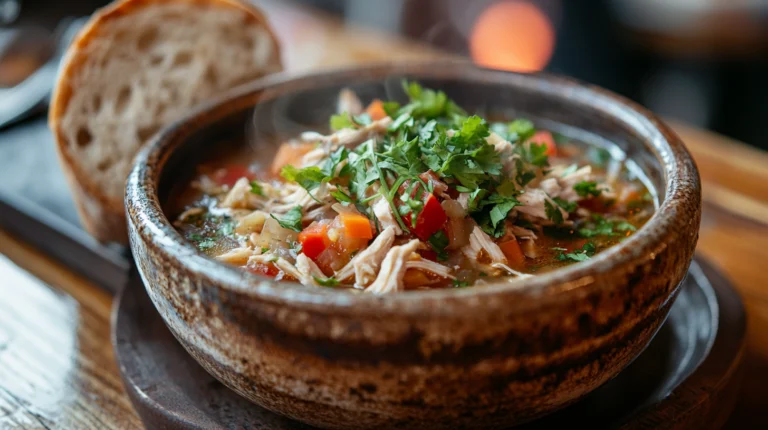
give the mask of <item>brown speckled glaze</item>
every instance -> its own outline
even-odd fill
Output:
[[[259,405],[309,424],[330,428],[499,428],[527,421],[567,405],[614,376],[644,349],[665,318],[693,256],[700,219],[700,186],[697,168],[680,140],[660,121],[641,107],[603,90],[549,75],[524,75],[480,69],[466,63],[452,62],[379,66],[300,77],[275,76],[241,88],[201,108],[159,134],[139,156],[128,182],[126,201],[132,250],[152,301],[175,336],[199,363],[226,385]],[[441,88],[471,111],[483,105],[579,128],[616,142],[646,170],[661,199],[658,211],[635,235],[586,262],[518,282],[454,290],[439,290],[380,296],[278,283],[210,260],[184,241],[165,216],[159,199],[178,174],[163,174],[197,138],[227,133],[227,119],[274,101],[294,97],[329,97],[343,85],[363,90],[405,76]]]

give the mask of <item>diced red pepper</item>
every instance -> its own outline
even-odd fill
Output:
[[[332,244],[328,236],[328,224],[313,223],[302,231],[298,236],[298,240],[302,245],[302,252],[311,259],[315,259]]]
[[[418,251],[418,253],[422,258],[435,262],[437,261],[437,255],[436,251],[423,249]]]
[[[213,179],[221,185],[233,186],[236,181],[245,176],[249,181],[254,179],[256,176],[247,166],[239,164],[232,164],[215,172]]]
[[[543,143],[547,146],[546,155],[551,156],[557,156],[557,147],[553,136],[550,131],[538,131],[531,137],[530,142],[541,144]]]
[[[422,241],[428,241],[430,237],[438,231],[442,230],[447,221],[447,216],[439,201],[434,195],[430,193],[426,197],[422,211],[418,214],[415,226],[412,226],[410,213],[403,218],[410,230]]]

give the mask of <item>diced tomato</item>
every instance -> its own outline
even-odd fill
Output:
[[[298,236],[298,240],[302,245],[302,252],[310,258],[314,260],[331,245],[331,241],[328,237],[328,225],[323,223],[313,223],[302,231]]]
[[[543,131],[538,131],[531,137],[530,142],[541,144],[543,143],[547,146],[546,155],[551,156],[557,156],[557,147],[554,138],[550,131]]]
[[[374,99],[366,108],[366,112],[371,118],[371,119],[375,121],[386,117],[388,115],[384,109],[382,101],[378,99]]]
[[[514,267],[518,267],[522,265],[525,261],[525,257],[521,249],[519,244],[515,238],[511,239],[498,244],[499,247],[507,259],[510,266]]]
[[[367,217],[356,213],[341,213],[338,217],[344,229],[344,235],[351,238],[362,239],[373,239],[373,232],[370,221]]]
[[[233,186],[236,181],[245,176],[249,181],[254,179],[256,176],[247,166],[239,164],[233,164],[216,171],[213,177],[214,180],[221,185]]]
[[[274,277],[279,273],[279,269],[271,263],[264,264],[260,263],[256,263],[255,265],[251,265],[247,266],[247,270],[253,273],[265,276]]]
[[[410,214],[403,217],[410,230],[422,241],[428,241],[431,236],[437,232],[443,229],[448,219],[446,214],[439,201],[434,195],[430,193],[426,197],[423,208],[417,217],[415,227],[412,226],[411,218]]]

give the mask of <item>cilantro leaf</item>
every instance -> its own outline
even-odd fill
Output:
[[[326,287],[333,287],[337,286],[341,283],[333,277],[326,278],[322,278],[315,276],[313,276],[314,280],[320,285]]]
[[[457,288],[467,287],[471,284],[469,282],[456,279],[455,278],[452,282],[454,287]]]
[[[338,165],[343,161],[347,160],[349,155],[349,151],[346,147],[342,146],[335,151],[331,153],[323,165],[321,171],[324,176],[328,178],[334,177]]]
[[[598,184],[593,181],[583,181],[574,185],[573,188],[579,196],[584,197],[592,196],[597,198],[603,190],[598,188]]]
[[[445,261],[448,257],[446,250],[446,248],[449,244],[449,240],[443,231],[438,231],[431,236],[428,241],[433,250],[437,253],[438,260]]]
[[[580,248],[576,249],[569,253],[560,252],[556,257],[559,261],[568,261],[579,262],[584,261],[588,259],[593,256],[596,250],[596,246],[592,242],[588,242]]]
[[[262,187],[258,182],[254,180],[254,181],[250,182],[250,192],[257,195],[264,196],[263,188]]]
[[[545,200],[545,211],[547,218],[557,225],[562,224],[564,220],[563,215],[558,205],[553,203],[549,200]]]
[[[352,197],[342,191],[338,189],[331,192],[330,191],[330,195],[338,201],[344,203],[354,203],[355,201]]]
[[[466,114],[461,108],[448,98],[445,92],[422,88],[418,83],[403,81],[403,89],[410,99],[409,103],[401,108],[398,112],[401,114],[407,112],[411,114],[414,118],[435,118],[443,116],[453,117],[454,116],[465,116]]]
[[[576,210],[577,206],[577,202],[571,202],[564,199],[558,197],[554,197],[552,200],[559,206],[567,212],[570,213]]]
[[[598,214],[594,214],[591,220],[584,223],[577,229],[577,233],[582,237],[589,238],[597,236],[616,236],[620,234],[616,232],[636,231],[636,227],[625,220],[620,220],[614,221],[608,220]]]
[[[312,166],[299,169],[291,165],[285,165],[281,172],[281,176],[287,180],[295,182],[308,191],[310,191],[318,187],[323,181],[328,179],[328,177],[318,166]]]
[[[279,225],[284,228],[292,230],[297,232],[301,232],[302,228],[302,206],[296,206],[293,208],[284,215],[282,219],[277,218],[272,213],[271,217],[278,221]]]
[[[511,142],[520,141],[524,141],[531,138],[535,134],[535,130],[536,131],[532,122],[526,119],[517,119],[508,124],[507,130],[509,139]]]
[[[337,131],[346,128],[355,128],[355,123],[347,112],[344,113],[332,115],[330,118],[330,126],[332,130]]]

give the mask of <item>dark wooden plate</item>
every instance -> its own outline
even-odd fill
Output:
[[[594,428],[648,429],[699,429],[720,427],[730,413],[741,376],[739,370],[744,347],[745,319],[741,300],[728,281],[707,262],[697,258],[692,264],[687,278],[667,320],[646,351],[618,376],[578,402],[552,415],[521,427],[525,429],[568,428],[579,422]],[[123,381],[135,408],[148,428],[227,428],[300,429],[309,427],[270,412],[252,404],[220,384],[192,359],[173,337],[154,308],[138,276],[132,280],[114,303],[112,323],[113,344]]]

